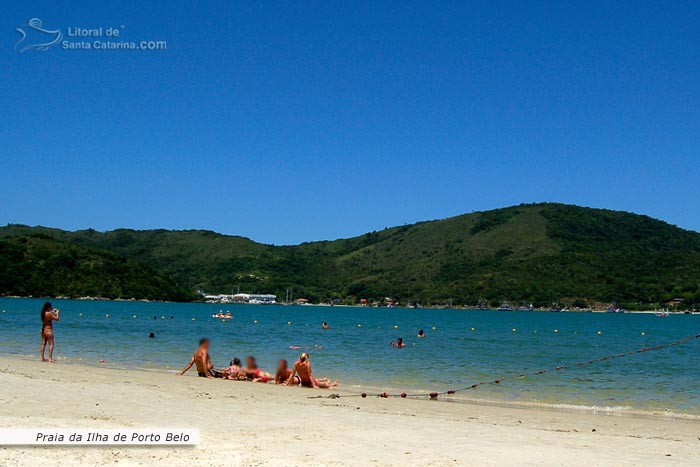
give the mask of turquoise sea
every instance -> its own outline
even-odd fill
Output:
[[[301,306],[228,305],[52,300],[53,305],[61,310],[61,320],[55,326],[57,361],[98,365],[103,358],[105,366],[174,373],[186,364],[200,337],[210,337],[212,344],[211,352],[215,366],[224,368],[233,357],[256,356],[261,368],[274,373],[278,358],[294,361],[301,349],[310,352],[315,374],[340,380],[344,392],[381,391],[441,391],[506,377],[502,384],[489,384],[454,397],[485,402],[537,405],[613,413],[633,413],[700,418],[700,338],[674,347],[617,358],[586,366],[574,366],[577,362],[662,344],[700,333],[700,315],[674,315],[665,319],[647,314],[568,313]],[[43,299],[0,299],[0,353],[39,358],[40,328],[39,313]],[[235,319],[225,321],[211,317],[220,310],[231,311]],[[402,336],[408,346],[398,350],[389,344]],[[426,339],[415,338],[419,329],[425,329]],[[330,330],[322,330],[321,322],[329,322]],[[560,365],[570,366],[566,370],[554,371]],[[549,370],[544,374],[532,375],[539,370]],[[532,373],[519,379],[521,373]]]

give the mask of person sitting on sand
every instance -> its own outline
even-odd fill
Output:
[[[266,383],[274,378],[270,374],[265,372],[258,367],[254,356],[249,356],[246,360],[246,367],[243,371],[249,381],[255,382]]]
[[[53,308],[50,302],[45,302],[42,308],[41,313],[42,326],[41,335],[42,340],[41,349],[41,361],[46,362],[45,353],[45,349],[47,342],[49,345],[49,357],[48,362],[53,363],[54,340],[53,329],[53,321],[59,321],[59,310]]]
[[[231,380],[236,380],[241,379],[243,373],[241,367],[241,360],[236,357],[232,360],[231,360],[229,368],[227,369],[225,378]]]
[[[212,378],[222,378],[224,374],[220,371],[215,369],[211,361],[209,353],[210,341],[206,338],[202,338],[199,342],[199,347],[195,350],[191,359],[189,362],[177,375],[182,375],[188,371],[193,365],[196,365],[199,377]]]
[[[280,384],[287,384],[291,377],[293,379],[292,384],[300,385],[300,380],[298,376],[293,376],[293,370],[289,369],[287,359],[281,359],[278,364],[278,369],[275,376],[275,383],[279,385]]]
[[[417,337],[420,338],[424,338],[425,336],[424,330],[422,329],[420,330],[419,331]]]
[[[301,385],[305,387],[316,388],[333,388],[338,385],[338,381],[330,382],[329,378],[317,379],[313,376],[309,356],[306,352],[302,352],[298,360],[295,364],[292,374],[285,384],[290,386],[295,380],[295,376],[298,375]]]

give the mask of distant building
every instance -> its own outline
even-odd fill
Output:
[[[276,295],[270,294],[250,294],[240,293],[232,296],[232,301],[235,303],[262,304],[272,304],[276,303]]]
[[[276,295],[270,294],[250,294],[238,293],[240,294],[229,295],[225,294],[215,295],[204,295],[204,299],[209,303],[219,303],[223,304],[232,303],[265,304],[272,304],[276,303]]]

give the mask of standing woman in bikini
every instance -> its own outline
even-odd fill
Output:
[[[41,353],[41,357],[42,361],[46,361],[45,356],[45,348],[48,341],[49,346],[49,362],[54,362],[53,357],[54,344],[53,327],[53,321],[59,321],[59,310],[52,307],[51,303],[45,302],[41,311],[42,329],[41,334],[42,338]]]

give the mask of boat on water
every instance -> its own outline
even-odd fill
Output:
[[[655,312],[655,316],[660,317],[668,317],[670,316],[670,312],[666,309],[663,310]]]
[[[505,302],[503,303],[501,303],[497,309],[499,311],[513,311],[513,307],[509,304]]]
[[[233,319],[233,317],[232,315],[228,310],[225,314],[223,311],[219,311],[219,313],[212,314],[212,318],[223,319]]]
[[[625,311],[624,309],[619,307],[613,306],[609,306],[606,311],[608,313],[624,313]]]

